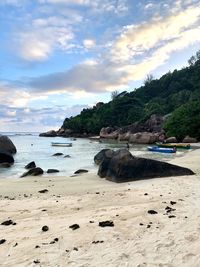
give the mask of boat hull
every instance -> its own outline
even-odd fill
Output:
[[[52,146],[63,147],[71,147],[72,145],[72,143],[51,143]]]
[[[174,147],[178,149],[189,149],[191,148],[190,144],[175,143],[159,143],[155,144],[159,147],[164,148],[174,148]]]
[[[168,148],[156,147],[148,147],[148,150],[152,152],[167,153],[176,153],[176,149],[172,148]]]

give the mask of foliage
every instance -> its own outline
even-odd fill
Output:
[[[119,92],[116,90],[112,92],[111,95],[111,99],[113,100],[118,96]]]
[[[146,85],[152,82],[154,78],[152,74],[148,74],[145,79],[144,81],[144,85]]]
[[[176,109],[170,117],[169,117],[164,126],[164,128],[166,131],[168,136],[176,136],[180,141],[187,135],[194,137],[198,139],[200,138],[200,100],[196,101],[192,101]]]
[[[85,109],[77,116],[65,119],[62,127],[71,129],[76,133],[99,134],[99,132],[102,127],[113,126],[124,126],[139,121],[143,121],[149,118],[153,113],[164,115],[174,112],[178,108],[187,103],[193,103],[197,100],[200,100],[200,52],[196,52],[195,59],[191,65],[178,71],[176,70],[167,73],[157,80],[150,77],[148,77],[148,82],[143,86],[129,93],[125,91],[121,93],[113,92],[113,100],[105,104],[101,102],[98,103],[92,108]],[[168,134],[171,133],[172,124],[168,123],[166,127]],[[180,129],[184,134],[188,131],[189,134],[189,128],[184,128],[187,130]],[[178,138],[181,138],[180,134],[178,131],[177,133]],[[185,111],[182,116],[186,116]]]

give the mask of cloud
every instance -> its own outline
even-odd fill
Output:
[[[61,17],[50,17],[46,19],[36,19],[31,21],[30,25],[26,26],[26,29],[16,33],[14,37],[15,46],[17,50],[19,56],[23,59],[27,61],[42,61],[47,59],[55,49],[59,49],[66,50],[70,49],[72,46],[71,42],[74,38],[74,33],[73,35],[72,29],[68,24],[68,19],[66,20]]]
[[[112,44],[108,51],[95,60],[89,60],[77,65],[66,71],[50,74],[35,78],[29,79],[27,84],[33,91],[40,92],[65,92],[76,93],[83,91],[91,93],[104,92],[116,89],[122,89],[128,86],[128,84],[134,81],[143,79],[146,75],[154,70],[159,66],[165,63],[173,52],[178,51],[200,41],[200,29],[199,25],[200,7],[194,6],[190,6],[185,10],[178,13],[161,18],[155,18],[151,21],[136,25],[129,25],[123,28],[120,35]]]
[[[0,104],[0,126],[6,131],[23,131],[24,129],[28,131],[33,131],[38,130],[43,131],[51,129],[56,129],[60,128],[62,124],[65,117],[64,116],[70,117],[79,114],[83,108],[89,107],[85,105],[77,105],[66,107],[62,106],[58,106],[47,108],[28,108],[12,107],[5,105]]]
[[[83,44],[86,49],[90,49],[95,47],[95,40],[91,39],[84,39],[83,42]]]
[[[137,25],[129,25],[124,28],[120,36],[116,41],[112,49],[113,59],[119,61],[131,60],[135,56],[142,55],[151,49],[155,49],[159,46],[161,46],[166,42],[173,41],[174,38],[179,38],[181,34],[186,30],[191,27],[195,27],[195,23],[199,22],[200,8],[196,6],[192,6],[184,11],[179,12],[178,14],[172,15],[168,17],[162,18],[154,18],[151,22],[147,22]]]
[[[128,0],[119,0],[121,1],[115,0],[67,0],[39,0],[37,1],[41,4],[45,4],[57,6],[74,6],[83,7],[87,9],[88,13],[106,13],[104,12],[110,13],[121,16],[126,14],[128,11]]]

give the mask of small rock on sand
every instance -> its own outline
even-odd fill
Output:
[[[37,192],[41,193],[45,193],[49,191],[46,189],[44,189]]]
[[[81,227],[77,224],[74,224],[68,227],[72,229],[73,230],[75,230]]]
[[[45,232],[49,230],[49,227],[45,225],[45,226],[42,227],[42,231]]]
[[[148,210],[148,213],[151,214],[157,214],[158,212],[154,210]]]
[[[99,222],[99,226],[102,227],[114,227],[114,225],[113,221],[101,221],[103,222]]]
[[[6,242],[6,240],[4,239],[0,239],[0,245]]]

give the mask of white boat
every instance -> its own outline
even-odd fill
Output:
[[[62,143],[56,142],[52,142],[51,145],[53,146],[66,147],[71,147],[72,145],[72,143]]]

